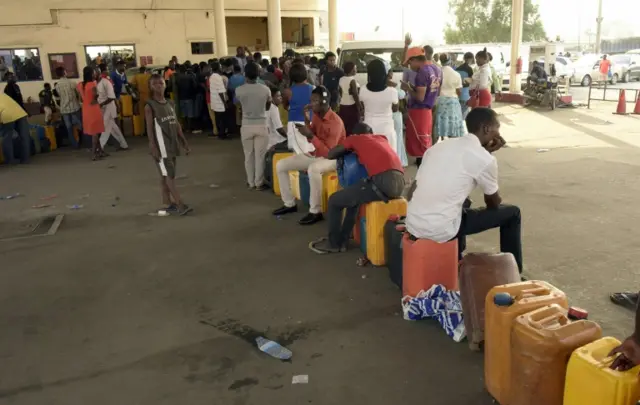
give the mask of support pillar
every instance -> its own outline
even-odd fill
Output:
[[[281,15],[280,0],[267,0],[268,35],[268,40],[269,52],[272,57],[279,57],[283,55],[283,49]]]
[[[512,20],[511,43],[510,83],[510,93],[521,93],[521,74],[516,74],[516,69],[517,61],[520,56],[520,52],[523,36],[523,24],[524,0],[512,0]]]
[[[228,51],[227,39],[226,20],[225,5],[224,0],[213,0],[214,6],[214,14],[215,36],[215,53],[218,57],[222,57],[227,55]]]
[[[598,5],[598,16],[596,20],[597,24],[596,39],[595,49],[595,53],[599,55],[601,52],[601,31],[603,18],[602,13],[603,0],[599,0]]]
[[[338,9],[337,0],[328,0],[328,8],[329,30],[329,51],[336,52],[338,45]]]

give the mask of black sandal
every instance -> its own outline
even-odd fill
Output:
[[[635,311],[638,305],[639,294],[630,292],[621,292],[617,293],[612,293],[610,296],[611,301],[615,304],[630,310]]]

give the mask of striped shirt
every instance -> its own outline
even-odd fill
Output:
[[[68,114],[76,112],[81,109],[78,92],[76,86],[78,85],[65,77],[60,79],[56,86],[57,92],[60,98],[60,114]]]

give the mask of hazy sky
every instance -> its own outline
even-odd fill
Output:
[[[344,32],[356,32],[356,39],[403,39],[403,11],[404,7],[404,31],[410,31],[417,40],[439,43],[443,42],[443,30],[447,22],[454,22],[453,16],[448,12],[448,0],[394,0],[390,1],[374,0],[339,0],[339,31]],[[548,36],[553,39],[557,34],[565,41],[577,41],[580,34],[582,42],[587,42],[589,37],[586,33],[589,29],[595,34],[598,0],[532,0],[539,5],[540,14]],[[640,36],[640,26],[637,22],[640,12],[640,2],[636,0],[603,0],[603,37]],[[423,16],[429,15],[429,21]],[[374,27],[379,27],[376,33]],[[367,17],[363,16],[366,10]]]

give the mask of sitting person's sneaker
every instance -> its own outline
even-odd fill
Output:
[[[278,216],[287,214],[297,212],[297,206],[287,207],[288,206],[283,206],[273,211],[272,214]]]
[[[310,242],[309,247],[312,251],[318,254],[340,253],[346,251],[345,247],[340,248],[332,247],[327,237],[323,237],[318,240]]]
[[[323,220],[324,218],[322,213],[308,213],[308,214],[303,217],[303,218],[299,220],[299,224],[304,225],[310,225],[314,224]]]
[[[271,189],[268,186],[264,185],[260,185],[255,188],[256,191],[266,191]]]

